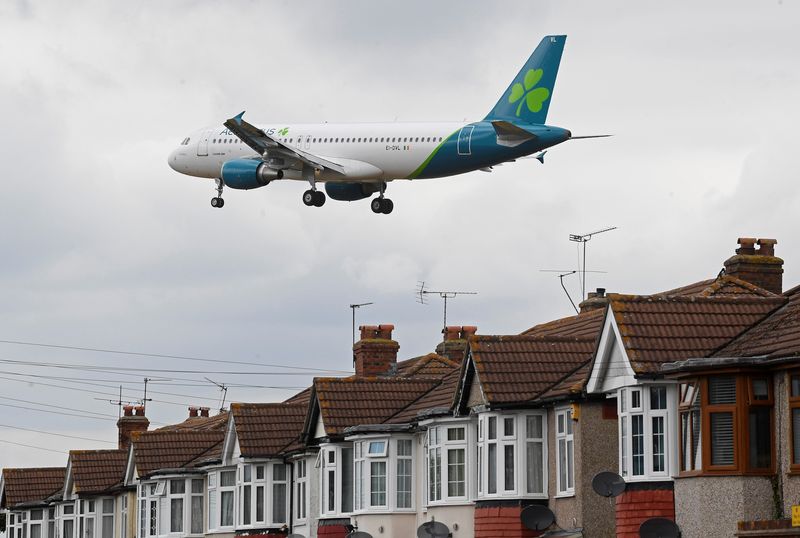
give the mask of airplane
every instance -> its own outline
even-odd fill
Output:
[[[316,187],[318,182],[324,183],[325,193],[334,200],[353,201],[377,195],[370,203],[373,213],[390,214],[395,204],[384,195],[389,182],[402,179],[413,180],[452,176],[478,170],[489,171],[500,164],[533,157],[543,163],[546,149],[571,139],[604,137],[609,135],[572,136],[570,130],[545,124],[566,37],[562,35],[545,36],[484,120],[466,123],[368,123],[276,124],[257,126],[243,120],[243,112],[224,122],[223,128],[205,128],[190,134],[168,157],[169,166],[182,174],[215,180],[217,195],[211,199],[211,207],[220,208],[224,206],[223,187],[246,190],[263,187],[276,180],[287,179],[305,181],[311,186],[302,195],[304,205],[320,207],[326,202],[326,195]]]

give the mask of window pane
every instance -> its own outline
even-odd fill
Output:
[[[530,494],[539,493],[543,493],[543,446],[542,442],[528,442],[526,448],[526,472],[527,492]]]
[[[265,477],[265,466],[261,465],[260,465],[256,467],[256,479],[259,480],[263,480]]]
[[[528,439],[538,439],[542,438],[543,432],[543,425],[542,416],[538,415],[531,416],[526,416],[526,435]]]
[[[514,445],[504,445],[504,488],[507,492],[515,489],[515,476]]]
[[[216,491],[209,491],[208,494],[209,512],[208,516],[209,520],[209,528],[217,528],[217,512]]]
[[[327,496],[328,500],[327,507],[328,505],[327,511],[331,512],[335,511],[335,496],[336,492],[335,477],[335,470],[329,470],[327,474]]]
[[[412,456],[412,440],[397,440],[397,456]]]
[[[497,439],[497,422],[496,417],[489,417],[488,424],[488,439]]]
[[[158,508],[157,507],[157,501],[150,501],[149,514],[149,536],[155,536],[158,534],[157,517]]]
[[[412,463],[411,459],[403,458],[397,460],[397,508],[411,508],[411,481]]]
[[[731,404],[736,402],[736,378],[731,376],[723,377],[710,377],[708,382],[709,392],[709,404],[713,405],[718,404]]]
[[[377,506],[386,506],[386,462],[380,461],[382,462],[371,462],[370,469],[370,505],[374,507]]]
[[[377,454],[381,455],[386,453],[386,441],[374,441],[369,443],[369,448],[368,450],[369,454]]]
[[[667,408],[667,391],[666,387],[660,386],[662,387],[650,387],[650,408],[653,410],[659,410]]]
[[[220,487],[228,487],[235,486],[235,471],[224,471],[220,473]]]
[[[342,483],[342,493],[341,510],[345,513],[352,512],[353,508],[353,466],[354,460],[352,447],[344,447],[341,449]]]
[[[631,408],[636,409],[641,408],[641,390],[631,390]]]
[[[770,468],[772,465],[771,459],[772,451],[771,441],[770,408],[766,407],[751,408],[749,415],[749,464],[751,469],[761,469]]]
[[[574,444],[573,440],[567,440],[567,478],[568,488],[573,490],[574,486]]]
[[[252,492],[251,490],[252,486],[246,484],[242,489],[242,496],[241,500],[242,508],[242,517],[243,519],[242,524],[247,525],[251,525],[251,496]]]
[[[639,476],[644,474],[644,440],[643,415],[635,415],[631,417],[631,431],[632,447],[631,451],[632,469],[632,475]]]
[[[183,498],[176,498],[171,499],[170,514],[170,532],[183,532]]]
[[[273,500],[272,504],[273,510],[273,524],[279,524],[286,523],[286,492],[287,484],[273,484]]]
[[[256,486],[256,522],[264,522],[265,518],[264,509],[264,498],[265,486]]]
[[[769,389],[768,380],[764,378],[758,378],[752,380],[752,384],[753,396],[754,400],[759,401],[764,401],[769,399]]]
[[[465,490],[465,449],[450,449],[447,451],[448,459],[448,497],[462,497],[466,495]]]
[[[800,375],[791,375],[791,397],[800,397]]]
[[[621,459],[620,464],[620,473],[622,477],[627,476],[628,472],[627,454],[628,448],[628,432],[627,430],[628,418],[623,415],[620,419],[620,429],[621,433],[620,446]]]
[[[514,434],[514,427],[515,419],[513,418],[504,418],[504,435],[507,436],[513,436]]]
[[[792,414],[792,429],[793,449],[792,464],[800,464],[800,408],[794,408],[791,410]]]
[[[447,441],[456,441],[465,440],[465,427],[459,427],[457,428],[447,428]]]
[[[653,472],[665,472],[665,442],[664,417],[652,417],[652,443],[653,459],[652,464],[653,468]]]
[[[63,534],[62,538],[74,538],[74,520],[65,520],[63,523]]]
[[[497,446],[495,442],[488,445],[487,452],[487,487],[489,495],[497,492]]]
[[[191,483],[192,493],[197,494],[202,494],[204,491],[204,481],[201,479],[193,479]]]
[[[733,420],[733,414],[729,412],[710,413],[711,447],[711,465],[733,465],[734,461]]]
[[[191,501],[191,534],[203,534],[203,496],[192,496]]]
[[[243,481],[246,482],[251,482],[252,480],[252,466],[250,465],[244,465],[243,468]]]
[[[273,480],[278,481],[285,481],[287,473],[287,466],[283,464],[273,464]],[[343,449],[343,455],[345,450],[351,450],[349,449]],[[345,458],[345,462],[347,461]]]
[[[181,494],[185,493],[185,480],[170,480],[170,494]]]
[[[41,538],[41,525],[39,524],[35,524],[30,526],[30,538]],[[109,536],[109,538],[113,538],[111,537]],[[105,534],[104,537],[105,538]]]
[[[233,491],[223,491],[220,495],[221,510],[220,525],[223,526],[233,526],[234,504],[234,495]]]

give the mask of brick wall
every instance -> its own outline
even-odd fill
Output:
[[[508,503],[499,502],[493,503],[478,503],[475,508],[474,523],[475,531],[474,538],[534,538],[540,536],[543,532],[534,532],[524,527],[520,518],[521,511],[526,505],[519,501],[512,501]]]
[[[342,520],[339,519],[335,520],[320,520],[316,535],[320,538],[346,538],[348,533],[350,532],[350,523],[349,519]]]
[[[625,492],[616,498],[616,538],[639,538],[639,526],[648,519],[657,517],[675,520],[675,509],[673,485],[671,482],[657,483],[629,483]]]
[[[735,536],[739,537],[777,538],[800,537],[800,528],[792,528],[790,519],[783,519],[781,520],[738,521],[738,531]]]

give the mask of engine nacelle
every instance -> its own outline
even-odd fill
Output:
[[[329,197],[335,200],[346,201],[354,201],[370,197],[373,194],[380,191],[381,185],[380,183],[367,182],[353,183],[325,182],[325,190]]]
[[[281,179],[283,176],[283,170],[274,170],[268,167],[263,161],[254,159],[236,159],[225,162],[222,167],[221,176],[225,186],[235,189],[247,190],[265,186],[272,180]]]

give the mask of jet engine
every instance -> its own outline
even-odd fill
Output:
[[[325,190],[330,198],[341,201],[354,201],[370,197],[373,194],[380,191],[381,183],[353,183],[325,182]]]
[[[274,170],[268,167],[266,163],[260,160],[252,159],[236,159],[225,162],[222,167],[221,176],[225,186],[235,189],[247,190],[265,186],[272,180],[281,179],[283,176],[283,170]]]

